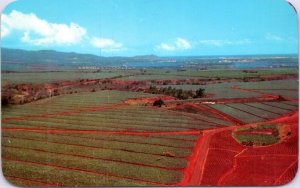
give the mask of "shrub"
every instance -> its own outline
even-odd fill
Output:
[[[153,106],[157,106],[160,107],[165,104],[163,100],[161,99],[157,99],[159,100],[154,101]]]
[[[206,90],[202,88],[198,88],[200,89],[196,90],[196,96],[195,94],[194,98],[199,98],[204,97],[205,91]]]

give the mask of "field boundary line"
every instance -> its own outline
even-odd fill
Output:
[[[297,164],[298,162],[298,158],[288,166],[284,171],[277,179],[274,183],[273,185],[277,185],[279,181],[288,170],[293,167],[293,165]]]
[[[36,165],[49,167],[66,170],[67,171],[74,171],[79,172],[96,175],[102,176],[115,177],[113,178],[125,179],[138,182],[143,182],[155,185],[165,186],[168,185],[173,185],[171,184],[166,184],[158,182],[150,181],[134,178],[123,176],[115,175],[107,173],[90,171],[77,168],[67,167],[65,167],[57,165],[44,163],[40,163],[29,161],[19,160],[7,158],[2,157],[2,160],[11,161],[18,163],[24,163]]]
[[[195,139],[187,139],[177,138],[167,137],[163,137],[155,135],[151,135],[154,138],[160,139],[171,140],[181,141],[188,142],[195,142]],[[21,126],[36,127],[42,127],[49,128],[50,130],[54,129],[55,131],[55,128],[60,128],[58,127],[51,128],[44,125],[36,125],[38,126],[34,125],[22,124],[21,125]],[[47,134],[47,132],[36,132],[38,131],[34,132],[33,131],[30,133],[34,133]],[[140,136],[147,137],[150,135],[135,135],[136,136]],[[11,122],[8,124],[19,125],[21,124],[12,123]],[[56,133],[50,133],[53,134],[58,134]],[[3,127],[2,130],[4,129]],[[7,128],[9,128],[8,126]],[[79,128],[78,130],[80,130]]]
[[[63,185],[57,184],[51,184],[36,180],[27,179],[13,176],[6,175],[2,175],[6,178],[11,179],[21,180],[22,181],[35,183],[46,186],[55,187],[61,186]]]
[[[249,149],[247,148],[244,149],[238,153],[233,157],[232,166],[230,169],[221,176],[217,183],[217,185],[221,186],[221,184],[227,176],[234,172],[235,168],[236,170],[237,164],[237,157],[243,153],[245,151]]]
[[[111,134],[131,135],[146,135],[144,136],[153,135],[197,135],[201,133],[201,131],[200,130],[196,130],[176,131],[151,131],[145,132],[125,131],[117,131],[97,130],[88,130],[68,129],[51,129],[25,128],[2,128],[3,131],[14,131],[41,132],[45,132],[49,134],[54,133],[64,132],[77,133],[92,133]]]
[[[195,116],[191,116],[189,113],[185,112],[181,112],[172,110],[164,109],[164,111],[170,112],[176,114],[182,115],[186,117],[190,118],[197,121],[202,121],[210,124],[212,124],[207,126],[223,127],[225,126],[223,125],[209,121],[204,119],[200,117]],[[196,115],[198,114],[194,114],[192,115]]]
[[[71,137],[87,139],[94,140],[102,140],[107,141],[120,142],[136,144],[147,145],[157,146],[166,147],[176,148],[189,149],[193,149],[193,147],[192,146],[186,147],[188,146],[175,146],[159,144],[155,144],[144,142],[137,142],[129,141],[125,141],[114,139],[105,139],[97,138],[97,137],[95,138],[79,136],[74,136],[61,134],[53,133],[53,134],[62,136]]]
[[[220,150],[232,152],[239,153],[240,151],[233,150],[221,148],[214,148],[210,147],[207,149],[212,150]]]
[[[126,161],[117,160],[113,159],[109,159],[98,157],[89,156],[73,154],[57,152],[50,151],[39,149],[29,148],[13,146],[7,146],[3,145],[2,147],[7,148],[21,149],[26,150],[30,150],[44,153],[48,153],[53,154],[62,155],[74,157],[90,159],[96,159],[104,161],[114,162],[117,163],[122,163],[137,166],[139,166],[151,168],[155,168],[168,171],[180,171],[184,168],[171,168],[158,166],[145,164],[139,163],[130,162]]]
[[[246,103],[242,104],[248,106],[258,109],[271,113],[278,115],[283,115],[275,112],[273,112],[269,110],[268,110],[255,106],[251,105],[248,103],[249,104]]]
[[[127,105],[125,104],[115,104],[111,105],[105,106],[91,108],[80,110],[74,110],[66,111],[55,113],[45,114],[41,114],[28,116],[24,116],[8,118],[3,119],[2,122],[5,122],[13,120],[23,120],[35,118],[47,117],[62,116],[70,115],[75,114],[88,112],[93,111],[99,111],[114,108],[116,108]]]
[[[270,104],[266,102],[262,102],[262,104],[263,104],[276,108],[283,110],[289,111],[293,111],[290,109],[288,109],[281,106],[281,107]]]
[[[251,155],[247,154],[249,155],[242,155],[238,157],[241,158],[255,157],[270,156],[287,157],[298,157],[298,155],[293,155],[279,154],[270,154],[256,155]]]
[[[206,105],[206,107],[213,111],[221,116],[222,116],[228,120],[229,121],[233,123],[234,124],[241,125],[245,125],[246,123],[228,114],[226,114],[226,113],[212,107],[208,105]],[[224,105],[226,104],[221,104]]]
[[[259,118],[262,119],[266,120],[270,120],[270,118],[265,118],[252,113],[241,109],[237,107],[232,106],[227,104],[223,104],[226,106],[234,109],[245,113]]]
[[[52,141],[46,141],[38,139],[26,138],[15,137],[5,136],[1,136],[4,138],[13,138],[23,140],[37,141],[38,142],[51,143],[65,145],[81,147],[97,149],[108,150],[114,150],[121,151],[125,152],[134,153],[142,154],[156,156],[165,157],[167,156],[162,153],[150,153],[139,151],[130,150],[122,148],[112,148],[96,146],[85,145],[77,144],[67,143]],[[186,159],[187,156],[183,157],[176,156],[172,158]]]

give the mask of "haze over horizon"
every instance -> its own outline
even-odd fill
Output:
[[[253,0],[249,1],[231,0],[214,0],[210,1],[198,0],[166,0],[162,1],[154,0],[87,0],[73,0],[74,4],[64,1],[54,0],[45,2],[45,0],[38,1],[32,0],[14,2],[5,9],[2,15],[1,25],[2,47],[29,50],[50,50],[91,54],[102,56],[132,56],[153,54],[159,56],[194,56],[276,54],[297,54],[298,44],[297,16],[292,7],[284,0]]]

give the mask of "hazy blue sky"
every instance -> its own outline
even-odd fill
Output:
[[[2,47],[17,48],[32,50],[51,49],[62,51],[73,51],[83,53],[90,53],[107,56],[127,56],[149,54],[153,54],[165,56],[202,55],[231,55],[254,54],[274,54],[297,53],[298,43],[297,16],[293,9],[283,0],[20,0],[9,5],[2,14]]]

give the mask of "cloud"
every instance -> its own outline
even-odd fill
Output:
[[[175,42],[176,46],[178,49],[182,49],[187,50],[185,49],[190,49],[191,47],[190,43],[186,40],[182,38],[177,38]]]
[[[156,46],[156,49],[168,51],[182,50],[186,50],[191,48],[191,44],[185,39],[181,38],[176,38],[176,40],[172,43],[161,43],[160,45]]]
[[[23,33],[21,40],[22,42],[27,43],[34,45],[40,46],[45,45],[67,45],[79,43],[83,38],[86,34],[86,29],[82,27],[75,23],[71,22],[69,25],[65,24],[54,23],[50,23],[38,17],[34,13],[27,14],[14,10],[8,14],[3,14],[2,17],[1,33],[2,37],[6,37],[10,35],[14,31],[18,31]]]
[[[160,49],[170,51],[176,50],[176,47],[175,46],[164,43],[162,43],[156,48]]]
[[[122,43],[117,42],[111,39],[105,38],[100,38],[94,37],[90,40],[90,44],[95,47],[107,52],[122,51],[126,49],[124,48]]]
[[[211,46],[215,46],[219,47],[229,45],[241,45],[248,44],[252,43],[251,40],[247,39],[243,39],[241,40],[203,40],[199,41],[199,44]]]
[[[279,42],[286,40],[281,37],[280,36],[269,33],[268,32],[265,36],[265,39]]]

